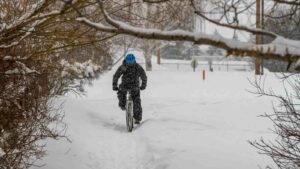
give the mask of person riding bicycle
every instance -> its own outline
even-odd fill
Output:
[[[136,62],[134,54],[127,54],[123,62],[123,63],[117,70],[113,76],[113,89],[114,91],[118,91],[119,107],[123,110],[125,110],[126,102],[126,96],[127,90],[131,90],[131,94],[133,102],[133,116],[135,120],[135,123],[138,124],[142,119],[142,111],[140,95],[140,90],[144,90],[146,88],[147,84],[147,77],[145,72],[143,68],[137,63]],[[118,87],[118,81],[121,76],[122,76],[122,81],[120,85]],[[142,81],[141,86],[140,83],[140,78]]]

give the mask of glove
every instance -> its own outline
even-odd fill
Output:
[[[141,86],[140,89],[141,90],[145,90],[146,87],[145,86]]]
[[[117,86],[113,86],[113,90],[116,91],[120,90],[119,89]]]

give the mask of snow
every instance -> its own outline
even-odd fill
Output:
[[[6,56],[2,59],[5,60],[13,60],[13,57],[11,56]]]
[[[22,69],[23,69],[25,74],[35,73],[39,73],[35,70],[33,70],[29,68],[24,64],[20,62],[17,61],[17,63],[21,65]]]
[[[6,154],[2,149],[0,146],[0,158]]]
[[[87,87],[87,96],[79,98],[71,95],[56,101],[66,100],[64,109],[66,113],[65,122],[69,125],[67,134],[73,143],[62,140],[47,140],[48,155],[38,163],[47,165],[42,169],[51,169],[55,168],[64,169],[176,169],[224,169],[228,168],[233,169],[237,168],[250,169],[275,165],[269,157],[258,154],[256,149],[247,142],[257,140],[262,137],[268,140],[275,137],[269,129],[273,124],[267,119],[258,116],[267,112],[272,113],[271,98],[257,97],[245,90],[253,90],[248,81],[254,79],[254,72],[220,72],[208,73],[205,82],[201,77],[201,73],[169,71],[161,66],[154,64],[155,70],[147,73],[148,77],[148,86],[146,90],[141,92],[143,111],[143,122],[131,133],[126,132],[125,119],[125,113],[118,108],[116,92],[112,91],[112,76],[117,67],[101,76],[92,86]],[[265,87],[272,86],[275,92],[280,88],[281,84],[271,72],[265,78]]]
[[[15,68],[11,70],[8,70],[4,73],[7,75],[16,74],[20,74],[21,73],[19,69],[17,68]]]
[[[0,48],[10,48],[10,47],[18,45],[20,43],[17,41],[13,42],[11,44],[7,45],[0,45]]]
[[[277,39],[272,43],[276,45],[277,51],[283,55],[284,54],[291,54],[292,56],[294,55],[298,55],[299,53],[299,51],[300,41],[295,40],[287,39],[283,37],[277,37]]]
[[[28,74],[35,73],[39,74],[39,72],[35,70],[29,68],[23,63],[19,61],[16,61],[16,62],[18,65],[18,67],[10,70],[8,70],[4,73],[7,75],[18,74]],[[10,56],[5,56],[3,60],[11,60],[14,59]],[[22,59],[19,57],[16,58],[21,60],[25,58],[22,58]]]
[[[12,23],[8,25],[7,24],[4,28],[7,30],[11,29],[21,24],[28,19],[30,19],[30,16],[32,16],[32,14],[38,10],[40,10],[37,8],[40,8],[45,2],[45,0],[42,0],[36,3],[37,4],[32,4],[30,8],[23,14]]]
[[[99,71],[101,68],[101,67],[95,64],[90,60],[87,61],[82,63],[74,62],[76,63],[71,64],[67,61],[63,59],[60,62],[60,63],[64,69],[62,70],[61,77],[65,77],[71,75],[73,71],[75,74],[79,75],[80,78],[87,77],[93,77],[95,76],[95,72]]]
[[[77,21],[86,23],[96,28],[99,28],[103,30],[109,31],[113,31],[114,29],[111,27],[103,25],[105,24],[99,23],[95,23],[88,20],[87,18],[83,17],[80,17],[76,18]]]

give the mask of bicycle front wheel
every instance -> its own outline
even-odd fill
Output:
[[[131,102],[129,102],[127,106],[126,113],[126,120],[127,130],[128,132],[132,132],[133,126],[133,103]]]

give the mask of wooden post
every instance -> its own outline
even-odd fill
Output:
[[[265,29],[264,22],[264,0],[261,0],[261,29]],[[264,73],[263,65],[263,61],[264,61],[262,57],[261,62],[261,75],[265,74]],[[261,36],[261,43],[264,44],[264,36]]]
[[[227,73],[229,70],[229,63],[227,61]]]
[[[193,72],[197,71],[196,70],[196,62],[194,62],[193,65]]]
[[[261,1],[263,0],[256,0],[256,27],[257,29],[261,29]],[[255,64],[255,73],[256,75],[260,75],[262,74],[261,70],[262,59],[258,57],[256,57]],[[256,44],[260,44],[262,43],[261,40],[261,35],[258,35],[257,33],[256,38]]]
[[[161,65],[159,64],[161,64],[161,57],[160,46],[157,50],[157,64]]]

